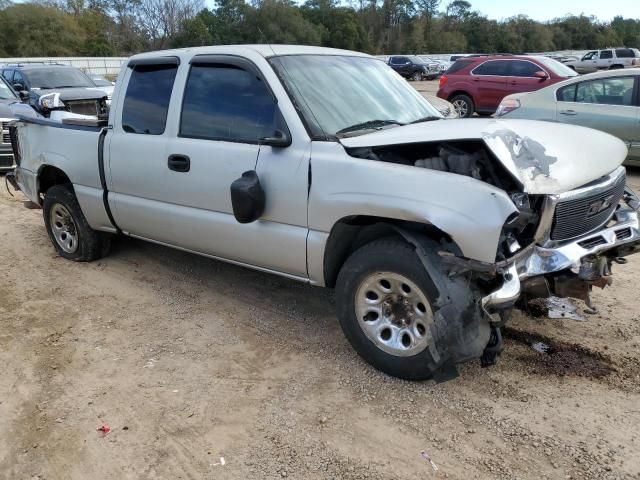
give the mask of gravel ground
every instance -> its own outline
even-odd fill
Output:
[[[636,301],[640,256],[618,267],[613,287],[594,295],[601,312],[582,322],[515,315],[498,366],[483,370],[476,362],[462,365],[460,378],[443,384],[401,381],[381,374],[362,362],[347,344],[335,319],[332,292],[131,239],[119,239],[110,257],[90,264],[73,263],[57,257],[46,236],[40,211],[23,209],[23,196],[10,197],[4,189],[0,194],[0,262],[4,265],[0,293],[0,362],[4,365],[0,379],[0,477],[10,479],[283,479],[413,479],[420,478],[485,479],[640,479],[640,313]],[[528,344],[542,340],[553,346],[550,354],[539,354]],[[631,172],[631,183],[640,188],[640,173]],[[420,454],[425,450],[438,468],[437,472]],[[95,430],[104,423],[112,429],[106,435]]]

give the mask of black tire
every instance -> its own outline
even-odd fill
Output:
[[[423,76],[421,72],[417,71],[412,73],[409,79],[412,81],[421,81]]]
[[[618,65],[613,65],[608,69],[613,70],[622,69],[625,67],[622,65],[616,64]]]
[[[69,260],[89,262],[106,256],[110,249],[111,235],[93,230],[89,225],[82,211],[70,184],[52,186],[46,191],[43,206],[43,214],[46,228],[49,238],[59,255]],[[75,238],[74,242],[63,246],[56,237],[64,236],[64,233],[54,233],[54,229],[59,230],[55,224],[60,222],[52,222],[52,212],[59,209],[69,214],[70,218],[66,218],[65,228],[72,230],[72,234]]]
[[[365,245],[351,255],[340,270],[336,285],[337,315],[344,334],[358,354],[367,362],[384,373],[407,380],[424,380],[432,378],[438,370],[470,358],[479,358],[489,339],[490,331],[488,322],[481,315],[468,285],[463,278],[451,278],[434,263],[438,261],[435,242],[431,242],[428,261],[433,267],[428,272],[419,258],[414,246],[399,239],[382,239]],[[360,324],[356,307],[356,301],[360,286],[378,272],[394,272],[411,281],[426,297],[433,315],[433,323],[429,324],[428,331],[431,335],[428,346],[414,355],[400,356],[386,352],[367,336]]]
[[[474,114],[475,110],[475,106],[473,101],[471,97],[465,94],[457,94],[450,98],[449,100],[454,106],[460,118],[469,118]]]

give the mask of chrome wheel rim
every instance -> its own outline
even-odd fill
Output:
[[[78,248],[78,231],[72,216],[66,207],[61,204],[57,203],[52,206],[50,213],[50,223],[52,232],[55,240],[59,247],[65,252],[71,254],[75,252]]]
[[[456,111],[460,117],[466,117],[466,116],[468,112],[468,107],[467,103],[463,100],[454,100],[456,101],[452,102],[454,107]]]
[[[394,356],[410,356],[418,354],[428,347],[432,339],[430,327],[433,322],[433,314],[426,296],[416,284],[402,275],[390,272],[376,272],[365,277],[356,292],[355,307],[358,323],[369,340],[382,350]]]

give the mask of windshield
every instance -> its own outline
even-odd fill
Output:
[[[74,68],[56,67],[32,69],[25,72],[29,80],[31,88],[51,89],[55,88],[86,87],[95,87],[92,81],[82,72]]]
[[[283,80],[294,102],[301,112],[307,125],[311,127],[314,135],[324,135],[333,136],[342,130],[355,125],[379,121],[387,122],[385,128],[391,128],[395,125],[408,123],[429,117],[443,118],[441,114],[410,85],[389,67],[379,60],[367,57],[316,55],[277,56],[270,61]]]
[[[430,58],[426,56],[420,55],[418,56],[417,57],[421,63],[438,63],[437,61]]]
[[[573,77],[578,75],[575,71],[558,61],[554,59],[546,57],[536,57],[537,60],[550,70],[556,75],[563,77]]]
[[[16,99],[17,97],[14,93],[12,89],[7,85],[4,79],[0,77],[0,99],[4,100],[9,99]]]

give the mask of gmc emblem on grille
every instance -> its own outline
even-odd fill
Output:
[[[614,195],[609,195],[603,199],[595,201],[588,206],[587,217],[590,217],[606,210],[611,206]]]

